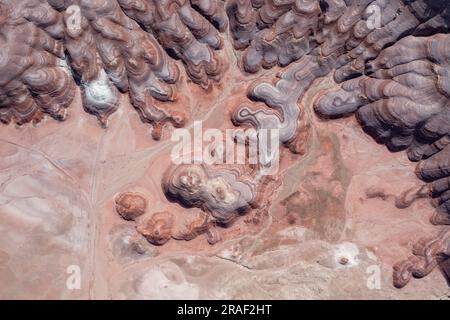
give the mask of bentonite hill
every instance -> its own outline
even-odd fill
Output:
[[[0,0],[0,299],[449,299],[450,286],[450,0]]]

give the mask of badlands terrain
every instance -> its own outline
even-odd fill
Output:
[[[450,299],[450,0],[4,0],[0,2],[0,299]],[[240,146],[244,148],[244,162],[208,163],[201,162],[179,163],[172,156],[180,145],[174,136],[188,132],[190,151],[223,159]],[[268,156],[260,144],[257,153],[263,161],[251,163],[250,146],[267,132],[277,132]],[[276,170],[268,170],[268,162],[278,159]],[[238,130],[235,137],[224,135],[230,129]],[[202,125],[201,136],[195,136],[198,123]],[[214,132],[215,140],[205,137],[205,132]]]

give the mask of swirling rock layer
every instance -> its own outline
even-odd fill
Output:
[[[422,239],[415,244],[413,250],[414,255],[405,260],[398,263],[394,266],[394,275],[393,279],[395,287],[402,288],[410,281],[411,277],[421,278],[429,274],[432,270],[440,265],[444,265],[444,263],[450,256],[450,229],[447,227],[441,231],[437,237],[429,239],[425,238]],[[447,276],[450,270],[443,270]]]
[[[81,189],[89,185],[89,192],[81,193],[92,213],[109,198],[123,225],[133,229],[119,234],[133,234],[117,246],[123,248],[130,243],[139,244],[139,254],[159,254],[150,244],[170,247],[177,240],[192,240],[204,234],[211,245],[219,240],[218,226],[228,239],[246,234],[252,221],[256,225],[269,215],[270,206],[283,180],[289,190],[290,170],[298,166],[310,169],[302,186],[283,195],[289,225],[309,226],[329,242],[340,239],[344,224],[334,202],[347,200],[348,170],[340,161],[346,155],[334,149],[337,140],[323,138],[318,129],[309,127],[314,116],[308,111],[313,103],[315,114],[323,119],[342,118],[353,114],[364,131],[391,151],[406,151],[410,160],[418,162],[415,174],[426,183],[411,187],[399,197],[378,188],[368,190],[364,199],[396,199],[397,208],[410,207],[417,200],[429,195],[436,210],[430,221],[435,225],[450,225],[450,2],[446,0],[281,0],[0,0],[0,122],[20,124],[40,121],[45,115],[64,121],[79,90],[84,111],[96,116],[104,128],[127,96],[143,122],[151,125],[153,138],[159,139],[166,124],[180,128],[189,122],[191,115],[207,118],[212,116],[194,104],[207,100],[214,116],[220,111],[227,116],[221,128],[236,127],[257,129],[257,134],[232,143],[248,144],[261,137],[263,130],[277,130],[280,147],[273,155],[281,157],[280,172],[266,178],[260,165],[222,165],[190,164],[174,165],[167,160],[164,147],[139,152],[147,142],[131,139],[134,131],[125,125],[110,139],[124,150],[100,150],[101,140],[83,141],[72,132],[60,130],[91,151],[83,159],[53,160],[35,144],[32,137],[13,142],[2,136],[2,143],[22,148],[34,156],[39,155],[45,163]],[[449,259],[448,231],[447,226],[438,236],[414,246],[413,257],[395,265],[393,281],[396,287],[404,287],[412,277],[423,277],[439,266]],[[113,183],[128,184],[139,179],[133,170],[144,175],[139,183],[153,190],[147,194],[127,192],[113,198]],[[241,250],[252,256],[261,243],[246,244],[244,240],[222,254],[225,259],[238,262],[245,258]],[[340,267],[357,266],[353,246],[336,249]],[[325,149],[316,163],[335,168],[331,174],[307,162],[314,156],[305,153],[318,145]],[[117,164],[122,158],[143,160],[124,175]],[[110,179],[111,185],[94,177],[86,182],[85,172],[99,169],[105,180]],[[96,131],[80,121],[74,128],[96,136]],[[62,143],[65,154],[85,154],[81,147],[68,148]],[[322,211],[332,211],[332,224],[322,221]],[[327,75],[332,87],[324,91],[320,86]],[[209,103],[209,93],[221,91],[214,102]],[[147,248],[131,237],[148,240]],[[74,173],[69,170],[78,165],[84,169]],[[274,239],[281,248],[285,239]],[[7,198],[1,205],[9,206],[12,200]],[[7,167],[11,164],[3,159],[0,165]],[[143,174],[152,165],[153,174]],[[68,240],[57,246],[71,246]],[[305,211],[307,205],[317,216]],[[3,127],[8,134],[15,128]],[[21,218],[32,226],[35,221]],[[271,232],[278,232],[276,221]],[[28,195],[17,197],[26,202]],[[292,238],[304,236],[298,231]],[[8,208],[13,214],[22,211]],[[92,223],[105,222],[92,218]],[[26,186],[39,194],[40,190]],[[329,184],[325,190],[320,184]]]
[[[48,4],[37,1],[1,1],[0,6],[0,45],[2,49],[0,53],[0,120],[4,123],[14,122],[20,124],[32,121],[38,122],[45,113],[56,119],[63,120],[66,115],[66,109],[71,103],[75,93],[75,86],[71,76],[65,67],[63,43],[59,40],[63,30],[54,25],[60,21],[58,12],[52,9]]]
[[[241,181],[239,178],[239,171],[223,170],[213,171],[214,169],[199,165],[182,165],[174,168],[166,173],[162,183],[163,190],[168,198],[190,208],[195,207],[200,208],[209,213],[221,224],[226,225],[235,219],[238,215],[246,212],[253,206],[256,198],[256,185],[250,181]]]
[[[315,110],[320,116],[326,118],[338,118],[354,113],[362,128],[379,143],[384,144],[392,151],[406,150],[410,161],[420,161],[416,171],[419,178],[430,183],[430,194],[437,209],[430,221],[434,224],[449,224],[448,196],[447,170],[449,122],[448,111],[450,104],[449,78],[450,62],[450,38],[448,34],[449,21],[448,17],[449,3],[444,0],[440,11],[437,4],[415,1],[405,7],[413,18],[401,19],[403,15],[399,13],[395,23],[404,20],[395,31],[390,31],[391,43],[383,42],[378,43],[373,42],[371,51],[367,46],[372,38],[370,34],[363,43],[337,60],[338,67],[334,74],[334,78],[340,85],[316,99]],[[393,283],[398,287],[402,287],[410,280],[411,274],[421,277],[429,273],[437,263],[428,262],[424,267],[416,256],[413,263],[396,266]],[[425,268],[427,272],[409,271],[415,268]],[[375,38],[380,30],[372,32]],[[387,25],[394,24],[394,20]]]
[[[12,120],[18,124],[41,119],[44,112],[61,121],[65,116],[65,109],[71,104],[76,84],[80,87],[84,109],[97,117],[102,125],[106,125],[109,116],[119,108],[120,93],[128,93],[132,104],[137,110],[142,120],[153,125],[153,138],[160,139],[162,126],[168,122],[177,127],[183,126],[190,112],[178,106],[181,95],[177,93],[180,77],[180,70],[173,58],[182,60],[189,78],[207,89],[211,78],[218,81],[223,73],[224,61],[216,52],[223,47],[223,40],[219,33],[225,30],[227,22],[222,4],[217,1],[131,1],[101,0],[91,1],[77,0],[65,1],[51,0],[47,1],[23,0],[17,6],[15,1],[2,1],[0,10],[2,39],[1,70],[3,77],[0,84],[1,94],[1,120],[6,123]]]
[[[123,193],[118,196],[115,200],[115,204],[116,210],[123,219],[128,220],[134,220],[138,217],[144,214],[147,206],[147,202],[144,196],[140,194],[136,193],[126,192],[128,193]]]

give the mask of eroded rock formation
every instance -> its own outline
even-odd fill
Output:
[[[174,218],[172,214],[168,212],[159,212],[154,214],[153,214],[152,218],[145,222],[141,225],[137,227],[137,231],[141,234],[151,243],[157,245],[161,245],[165,243],[172,237],[174,226]]]
[[[226,225],[233,221],[237,216],[250,210],[252,206],[255,206],[256,194],[256,184],[250,180],[241,180],[239,177],[241,173],[237,170],[218,170],[202,165],[192,165],[181,165],[173,168],[166,173],[162,185],[164,191],[169,200],[175,201],[188,208],[197,207],[212,215],[220,224]]]
[[[145,30],[153,32],[164,48],[177,58],[182,60],[186,67],[186,71],[193,81],[206,87],[211,79],[219,80],[220,75],[224,66],[224,62],[215,51],[222,48],[223,40],[219,34],[220,31],[225,31],[226,21],[222,3],[217,0],[178,1],[174,0],[154,0],[150,1],[142,0],[135,1],[125,0],[119,0],[120,4],[127,14],[139,23]]]
[[[418,164],[417,173],[422,180],[432,182],[430,186],[433,202],[437,207],[437,212],[430,221],[435,224],[449,224],[446,193],[448,186],[445,181],[447,175],[446,164],[448,156],[445,150],[449,133],[448,109],[450,105],[450,79],[448,74],[450,59],[448,54],[450,41],[449,34],[437,34],[429,36],[416,36],[416,34],[425,35],[431,32],[430,20],[416,27],[411,36],[404,37],[391,46],[384,49],[376,56],[370,56],[373,60],[364,59],[357,65],[358,57],[345,72],[338,68],[334,75],[337,82],[353,77],[358,77],[343,82],[338,89],[330,92],[319,98],[315,105],[316,112],[323,117],[332,118],[341,117],[354,113],[364,130],[379,143],[385,144],[392,151],[406,150],[411,161],[425,160]],[[440,15],[432,19],[443,20]],[[447,31],[447,24],[441,27]],[[419,16],[418,22],[425,20]],[[404,280],[403,286],[410,278]]]
[[[177,219],[174,214],[166,211],[162,212],[156,212],[147,220],[137,226],[136,230],[148,240],[151,244],[158,245],[163,245],[172,238],[178,240],[183,240],[188,241],[193,239],[202,234],[206,234],[208,242],[212,244],[216,241],[211,237],[212,232],[210,229],[214,227],[214,223],[211,221],[206,213],[199,212],[183,219]]]
[[[369,76],[363,76],[344,82],[338,91],[329,93],[319,100],[316,106],[317,112],[323,116],[334,117],[345,115],[354,112],[364,129],[379,143],[385,143],[390,150],[395,151],[406,149],[411,160],[420,160],[427,145],[442,137],[448,131],[446,117],[449,101],[449,92],[450,79],[448,75],[449,52],[450,36],[438,34],[430,37],[417,37],[409,36],[402,39],[392,46],[387,48],[374,60],[367,63]]]
[[[216,220],[206,213],[201,211],[190,213],[186,213],[183,215],[176,215],[168,211],[154,212],[146,214],[147,204],[146,196],[140,193],[132,192],[125,192],[118,195],[115,200],[115,211],[125,220],[130,221],[134,221],[137,233],[144,237],[150,243],[154,245],[162,245],[172,239],[189,241],[204,233],[207,240],[211,245],[218,241],[218,237],[214,229],[216,225]],[[135,236],[132,244],[139,243]]]
[[[0,0],[0,121],[20,124],[39,121],[46,114],[63,121],[79,86],[84,109],[97,117],[105,127],[109,118],[119,107],[123,94],[127,95],[143,122],[151,124],[153,137],[158,140],[166,123],[179,128],[188,122],[191,111],[185,95],[197,84],[207,93],[216,84],[220,84],[229,64],[238,63],[243,78],[248,76],[247,99],[230,112],[232,125],[257,129],[278,129],[279,142],[290,150],[279,150],[304,155],[309,135],[306,116],[308,105],[304,98],[319,79],[332,74],[334,82],[330,91],[321,92],[313,104],[316,114],[326,119],[355,115],[362,128],[379,143],[384,144],[392,151],[406,151],[410,160],[418,161],[417,176],[428,184],[396,198],[398,207],[406,207],[425,194],[428,187],[437,211],[430,221],[434,224],[450,224],[450,146],[450,2],[446,0],[375,0],[226,0],[46,0]],[[190,240],[203,233],[211,244],[217,241],[213,226],[231,226],[243,214],[267,211],[275,186],[280,184],[280,174],[269,178],[261,175],[261,167],[190,164],[168,166],[160,186],[168,200],[183,207],[200,209],[194,218],[181,218],[169,211],[159,211],[147,217],[145,196],[134,193],[124,193],[115,198],[116,211],[126,220],[135,220],[136,230],[152,244],[161,245],[172,239]],[[444,230],[435,240],[419,243],[412,258],[395,266],[394,285],[401,288],[413,276],[422,277],[448,257],[448,229]],[[233,49],[225,43],[230,33]],[[257,78],[248,74],[259,72],[261,79]],[[376,192],[367,196],[386,196]]]
[[[143,121],[152,124],[154,139],[160,139],[162,126],[168,122],[177,127],[183,126],[190,112],[179,100],[183,98],[177,90],[181,71],[171,56],[182,61],[190,78],[198,84],[208,88],[210,78],[218,81],[225,67],[224,60],[215,52],[223,47],[223,40],[219,34],[227,26],[223,6],[219,1],[133,1],[99,0],[93,1],[75,0],[67,1],[51,0],[47,1],[25,0],[17,2],[4,0],[1,4],[2,47],[7,48],[2,53],[1,70],[4,78],[0,84],[2,100],[1,121],[8,123],[12,118],[17,125],[40,119],[44,113],[62,121],[65,116],[65,109],[71,104],[76,84],[81,88],[84,109],[97,117],[102,125],[106,126],[108,118],[119,106],[121,93],[129,93],[130,100]]]
[[[425,153],[429,158],[420,162],[417,167],[417,173],[418,177],[430,183],[430,192],[433,199],[433,204],[437,207],[436,214],[431,218],[431,222],[435,224],[441,224],[450,225],[450,217],[449,196],[450,192],[449,177],[450,176],[449,169],[449,155],[450,149],[447,147],[442,145],[441,143],[446,140],[446,136],[430,146]]]
[[[227,10],[230,20],[230,27],[233,37],[235,49],[244,50],[242,59],[244,69],[248,72],[258,72],[262,67],[270,68],[276,65],[285,66],[307,54],[314,46],[319,17],[321,11],[319,1],[268,1],[234,0],[227,3]]]
[[[126,192],[119,194],[115,200],[115,207],[117,212],[123,219],[128,220],[134,220],[145,213],[147,206],[147,201],[144,195],[138,193],[130,192]]]
[[[394,266],[394,274],[393,279],[394,285],[398,288],[402,288],[409,282],[412,277],[421,278],[429,274],[432,270],[445,262],[450,256],[450,229],[447,227],[441,231],[437,237],[429,239],[430,238],[424,238],[418,241],[414,246],[413,251],[413,255],[406,260],[398,263]],[[448,275],[449,270],[444,270],[444,273]]]
[[[56,119],[63,120],[66,116],[66,109],[71,103],[75,93],[75,88],[70,71],[67,70],[64,58],[64,47],[60,40],[63,30],[58,24],[60,17],[58,12],[54,10],[46,3],[38,1],[1,1],[0,6],[0,63],[0,120],[4,123],[12,122],[22,124],[32,121],[39,122],[45,113]]]
[[[299,122],[303,119],[302,111],[297,104],[299,100],[310,87],[317,78],[324,76],[329,72],[329,67],[325,64],[320,64],[317,57],[311,56],[305,56],[281,75],[281,79],[277,81],[275,85],[262,81],[258,81],[249,86],[248,93],[249,98],[258,101],[263,101],[268,108],[261,108],[253,111],[247,104],[239,106],[232,116],[232,121],[237,125],[243,125],[252,126],[259,130],[264,129],[268,130],[279,129],[279,143],[285,145],[295,152],[300,152],[302,145],[306,141],[298,140],[301,130],[306,130],[305,126],[300,126]]]

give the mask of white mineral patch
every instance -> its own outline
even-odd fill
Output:
[[[90,103],[98,105],[99,104],[104,104],[108,105],[114,101],[114,93],[112,92],[108,77],[103,69],[102,69],[98,78],[98,79],[89,82],[85,84],[86,97]]]
[[[343,242],[343,243],[336,245],[333,251],[333,257],[337,267],[354,267],[359,265],[359,251],[358,247],[354,244],[349,242]]]

